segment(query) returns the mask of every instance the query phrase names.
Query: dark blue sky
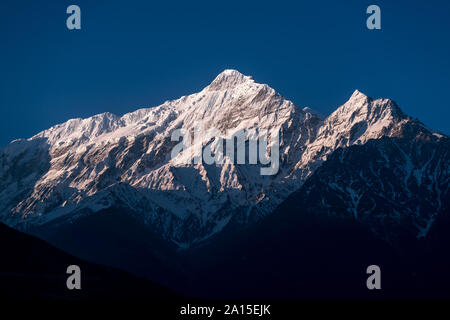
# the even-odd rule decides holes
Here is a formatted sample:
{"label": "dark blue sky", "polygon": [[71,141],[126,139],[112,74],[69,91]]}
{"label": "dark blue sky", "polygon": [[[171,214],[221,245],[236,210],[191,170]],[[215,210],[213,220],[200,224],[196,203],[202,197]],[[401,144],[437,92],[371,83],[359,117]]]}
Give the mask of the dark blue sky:
{"label": "dark blue sky", "polygon": [[[149,107],[203,89],[222,69],[233,68],[252,76],[257,82],[267,83],[299,106],[309,106],[327,115],[346,100],[356,88],[373,97],[386,97],[396,100],[405,113],[418,118],[431,128],[449,134],[450,105],[449,101],[450,85],[450,3],[446,1],[280,1],[149,1],[64,1],[2,1],[0,5],[0,145],[4,145],[13,139],[29,137],[40,131],[70,118],[85,117],[107,111],[120,115],[143,106]],[[82,31],[69,31],[66,27],[66,7],[71,4],[80,5],[82,13]],[[371,4],[380,5],[382,13],[382,31],[371,31],[366,28],[366,7]]]}

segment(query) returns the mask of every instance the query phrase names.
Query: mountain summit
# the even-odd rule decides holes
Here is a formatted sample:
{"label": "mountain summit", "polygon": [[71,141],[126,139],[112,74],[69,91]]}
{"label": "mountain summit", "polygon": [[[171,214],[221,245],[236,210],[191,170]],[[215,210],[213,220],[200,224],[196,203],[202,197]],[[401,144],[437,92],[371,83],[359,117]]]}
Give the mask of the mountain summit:
{"label": "mountain summit", "polygon": [[212,90],[220,90],[229,89],[241,84],[246,81],[253,81],[251,77],[250,76],[246,76],[239,72],[239,71],[231,69],[227,69],[220,73],[208,87]]}

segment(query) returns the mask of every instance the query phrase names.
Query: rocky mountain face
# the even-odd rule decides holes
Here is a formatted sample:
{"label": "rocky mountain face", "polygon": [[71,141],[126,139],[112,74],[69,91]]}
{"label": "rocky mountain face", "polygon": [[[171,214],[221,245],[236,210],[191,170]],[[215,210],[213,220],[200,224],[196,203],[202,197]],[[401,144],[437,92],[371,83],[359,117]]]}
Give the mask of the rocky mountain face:
{"label": "rocky mountain face", "polygon": [[[106,209],[122,210],[163,238],[182,248],[192,247],[218,233],[228,225],[245,226],[268,215],[293,192],[302,187],[321,165],[327,181],[316,177],[317,185],[310,183],[305,197],[312,197],[325,208],[334,205],[334,198],[339,198],[338,208],[365,222],[375,219],[380,223],[394,218],[400,225],[404,219],[410,219],[417,236],[424,236],[438,213],[444,209],[443,202],[448,193],[448,138],[431,132],[404,114],[393,101],[386,99],[373,100],[357,90],[345,104],[324,119],[308,108],[301,109],[266,85],[257,83],[235,70],[226,70],[200,92],[151,108],[138,110],[120,117],[107,113],[84,119],[73,119],[44,131],[27,140],[17,140],[0,150],[0,220],[15,228],[26,231],[45,230],[45,225],[64,226]],[[236,164],[231,161],[212,165],[191,162],[212,140],[207,136],[173,159],[170,154],[177,143],[171,139],[173,131],[180,129],[192,134],[200,120],[204,130],[216,128],[224,140],[232,139],[232,133],[240,130],[255,131],[258,136],[264,129],[271,134],[279,131],[280,161],[277,175],[260,175],[261,164]],[[353,165],[354,156],[346,156],[351,146],[360,146],[361,158]],[[380,215],[375,201],[386,208],[387,220]],[[330,199],[319,197],[324,192],[329,192]],[[403,209],[406,202],[411,209]],[[394,210],[387,211],[391,203]],[[371,156],[363,160],[364,154]]]}
{"label": "rocky mountain face", "polygon": [[338,217],[357,221],[365,225],[383,239],[395,245],[406,247],[416,240],[426,238],[438,217],[443,218],[450,214],[450,141],[448,137],[433,133],[417,121],[408,121],[392,129],[394,134],[389,137],[385,136],[368,141],[364,144],[336,150],[327,160],[305,183],[300,189],[292,194],[284,203],[300,209],[304,214],[318,216],[323,218]]}

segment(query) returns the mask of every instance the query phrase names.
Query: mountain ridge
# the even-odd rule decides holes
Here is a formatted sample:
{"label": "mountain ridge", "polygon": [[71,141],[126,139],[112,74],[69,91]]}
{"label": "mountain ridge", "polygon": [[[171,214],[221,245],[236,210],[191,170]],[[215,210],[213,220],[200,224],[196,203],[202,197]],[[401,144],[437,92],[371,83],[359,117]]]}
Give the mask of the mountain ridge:
{"label": "mountain ridge", "polygon": [[[63,216],[70,224],[83,214],[92,214],[108,207],[123,206],[130,209],[145,223],[155,226],[162,236],[182,247],[188,247],[218,232],[232,220],[244,225],[268,215],[292,192],[300,187],[327,159],[335,150],[386,136],[393,137],[399,134],[398,129],[412,121],[389,99],[372,99],[355,89],[349,100],[323,120],[312,112],[306,112],[281,96],[267,85],[257,83],[250,77],[230,69],[223,72],[201,91],[163,104],[154,108],[140,109],[122,116],[105,113],[85,119],[73,119],[43,131],[29,139],[16,141],[0,151],[0,173],[3,189],[0,193],[0,220],[18,229],[27,230],[30,226],[43,225]],[[213,166],[202,164],[179,165],[169,155],[175,144],[170,138],[173,130],[184,129],[191,133],[197,121],[202,121],[205,129],[218,128],[227,139],[223,131],[262,129],[280,132],[280,169],[276,175],[265,177],[259,175],[260,165],[236,165],[230,162]],[[195,145],[187,158],[191,161],[196,155]],[[210,141],[202,140],[200,150]]]}

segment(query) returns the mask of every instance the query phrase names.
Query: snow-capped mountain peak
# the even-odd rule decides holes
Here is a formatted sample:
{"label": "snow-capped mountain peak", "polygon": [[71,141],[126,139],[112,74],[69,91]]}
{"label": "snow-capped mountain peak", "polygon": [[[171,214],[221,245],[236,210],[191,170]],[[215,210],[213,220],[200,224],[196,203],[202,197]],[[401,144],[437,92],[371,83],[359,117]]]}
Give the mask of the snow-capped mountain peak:
{"label": "snow-capped mountain peak", "polygon": [[355,99],[359,97],[360,98],[368,98],[368,96],[359,90],[357,89],[355,89],[355,90],[352,94],[349,100]]}
{"label": "snow-capped mountain peak", "polygon": [[[267,85],[256,83],[252,78],[234,70],[225,70],[200,92],[169,101],[157,107],[136,110],[121,117],[108,113],[101,114],[85,119],[73,119],[44,131],[28,140],[16,141],[0,152],[0,220],[18,228],[26,229],[31,226],[44,225],[57,221],[73,221],[81,215],[92,214],[104,208],[127,208],[146,224],[150,224],[166,238],[183,247],[203,240],[220,231],[231,221],[241,224],[258,219],[268,214],[292,192],[302,185],[309,176],[339,147],[346,147],[390,135],[393,128],[408,120],[397,112],[395,103],[386,99],[373,100],[358,91],[342,106],[322,121],[311,108],[300,109]],[[261,129],[280,133],[280,168],[275,176],[260,176],[261,165],[239,165],[229,162],[213,165],[190,162],[178,162],[171,160],[171,151],[178,142],[171,139],[173,131],[180,128],[190,132],[199,120],[205,129],[216,128],[226,141],[227,131]],[[200,140],[201,150],[210,143],[210,138]],[[199,155],[192,152],[191,159]]]}
{"label": "snow-capped mountain peak", "polygon": [[211,90],[225,90],[231,88],[248,81],[253,83],[252,77],[244,75],[238,71],[233,69],[226,69],[217,76],[208,87]]}

